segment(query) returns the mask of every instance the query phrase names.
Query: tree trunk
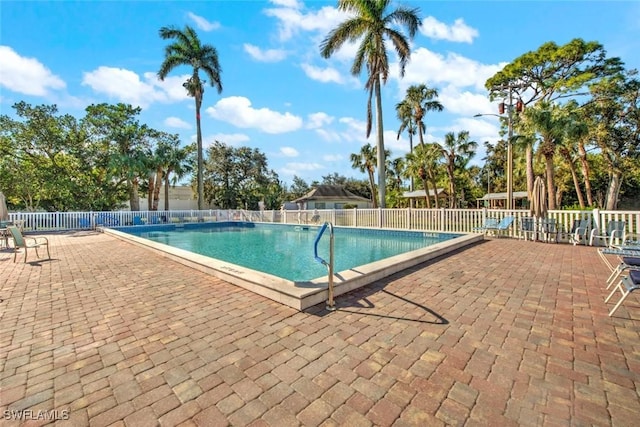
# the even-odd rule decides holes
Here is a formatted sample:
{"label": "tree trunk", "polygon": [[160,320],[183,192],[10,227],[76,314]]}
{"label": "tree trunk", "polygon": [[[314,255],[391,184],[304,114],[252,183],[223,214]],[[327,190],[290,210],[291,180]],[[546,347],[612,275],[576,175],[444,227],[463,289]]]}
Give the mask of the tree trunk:
{"label": "tree trunk", "polygon": [[532,198],[534,179],[533,158],[533,147],[532,143],[527,143],[525,154],[526,156],[526,174],[527,188],[528,198],[530,202]]}
{"label": "tree trunk", "polygon": [[152,209],[150,210],[156,211],[158,210],[159,198],[160,189],[162,182],[162,177],[163,173],[162,168],[158,168],[157,172],[156,170],[155,185],[153,195],[153,200]]}
{"label": "tree trunk", "polygon": [[423,179],[422,177],[423,185],[425,192],[426,208],[429,209],[431,208],[431,202],[429,196],[429,186],[426,177],[424,177]]}
{"label": "tree trunk", "polygon": [[372,202],[373,206],[374,209],[378,207],[376,193],[376,188],[375,184],[374,171],[370,169],[368,169],[369,184],[370,184]]}
{"label": "tree trunk", "polygon": [[612,170],[609,185],[607,192],[606,199],[606,203],[605,210],[617,210],[618,195],[622,182],[622,172],[618,170]]}
{"label": "tree trunk", "polygon": [[568,149],[562,148],[560,151],[562,156],[564,157],[566,161],[569,166],[573,181],[576,193],[580,207],[580,209],[585,209],[584,199],[581,190],[576,168],[574,163],[571,157],[571,154]]}
{"label": "tree trunk", "polygon": [[383,124],[381,100],[380,77],[378,74],[375,81],[376,109],[377,141],[377,157],[378,179],[379,207],[386,208],[386,187],[385,176],[386,172],[385,155],[383,132]]}
{"label": "tree trunk", "polygon": [[431,172],[430,171],[430,176],[431,182],[434,192],[434,205],[435,209],[439,209],[439,198],[437,185],[437,181],[435,175]]}
{"label": "tree trunk", "polygon": [[196,92],[195,100],[196,102],[196,113],[197,135],[197,181],[198,203],[198,210],[203,210],[204,201],[203,190],[203,149],[200,114],[202,99],[202,94],[198,88]]}
{"label": "tree trunk", "polygon": [[554,173],[553,155],[545,155],[546,165],[546,172],[547,188],[547,192],[548,210],[556,210],[556,195],[554,181],[555,174]]}
{"label": "tree trunk", "polygon": [[138,178],[134,178],[131,182],[129,186],[130,209],[132,211],[140,211],[139,198],[138,189],[139,187]]}
{"label": "tree trunk", "polygon": [[593,207],[594,205],[590,181],[590,170],[589,165],[587,159],[587,154],[584,145],[583,141],[579,141],[578,144],[579,157],[585,186],[585,193],[587,200],[588,206]]}
{"label": "tree trunk", "polygon": [[148,183],[147,204],[147,210],[150,211],[152,210],[153,196],[155,185],[155,175],[151,173],[150,172],[148,179]]}
{"label": "tree trunk", "polygon": [[[449,189],[450,193],[449,198],[449,208],[453,209],[457,207],[456,205],[455,194],[455,189],[454,174],[453,165],[449,164],[447,166],[447,170],[449,177]],[[437,200],[438,196],[436,193],[436,198]]]}
{"label": "tree trunk", "polygon": [[167,169],[164,179],[164,210],[167,211],[169,210],[169,188],[170,182],[169,178],[171,171],[170,169]]}

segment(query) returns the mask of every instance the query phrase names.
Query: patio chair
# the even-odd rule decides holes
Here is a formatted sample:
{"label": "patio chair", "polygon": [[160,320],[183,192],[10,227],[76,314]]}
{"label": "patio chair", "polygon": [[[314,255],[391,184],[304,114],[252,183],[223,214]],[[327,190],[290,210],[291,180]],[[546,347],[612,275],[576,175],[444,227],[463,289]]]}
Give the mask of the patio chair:
{"label": "patio chair", "polygon": [[320,215],[318,214],[314,214],[309,221],[309,223],[316,224],[318,224],[320,221]]}
{"label": "patio chair", "polygon": [[522,236],[524,237],[525,241],[528,240],[528,235],[531,235],[531,239],[532,241],[536,240],[537,236],[535,218],[531,217],[524,217],[520,219],[520,231]]}
{"label": "patio chair", "polygon": [[612,316],[629,294],[634,291],[640,289],[640,271],[634,270],[630,271],[629,275],[623,278],[615,287],[605,300],[605,304],[609,301],[616,292],[620,292],[621,296],[620,300],[618,301],[609,313],[609,316]]}
{"label": "patio chair", "polygon": [[588,240],[587,239],[588,231],[590,224],[590,219],[582,219],[580,220],[574,220],[572,225],[571,232],[569,235],[569,240],[574,246],[578,244],[582,243],[586,245]]}
{"label": "patio chair", "polygon": [[9,231],[14,242],[14,262],[16,262],[18,248],[24,248],[25,254],[24,262],[26,263],[28,254],[28,249],[34,248],[38,257],[39,257],[38,248],[42,246],[46,246],[48,259],[50,259],[49,244],[47,237],[25,237],[15,225],[11,225],[7,227],[8,232]]}
{"label": "patio chair", "polygon": [[599,230],[598,228],[594,228],[591,232],[589,243],[590,246],[593,246],[594,242],[600,240],[604,241],[606,247],[610,247],[614,246],[615,239],[625,240],[625,231],[626,221],[614,221],[608,221],[606,228],[603,230]]}
{"label": "patio chair", "polygon": [[545,242],[550,242],[552,238],[555,243],[559,242],[558,241],[558,236],[559,232],[555,218],[545,218],[547,219],[542,219],[541,224],[541,232],[543,236]]}
{"label": "patio chair", "polygon": [[139,216],[134,216],[132,222],[134,226],[137,225],[145,225],[145,223],[141,217]]}

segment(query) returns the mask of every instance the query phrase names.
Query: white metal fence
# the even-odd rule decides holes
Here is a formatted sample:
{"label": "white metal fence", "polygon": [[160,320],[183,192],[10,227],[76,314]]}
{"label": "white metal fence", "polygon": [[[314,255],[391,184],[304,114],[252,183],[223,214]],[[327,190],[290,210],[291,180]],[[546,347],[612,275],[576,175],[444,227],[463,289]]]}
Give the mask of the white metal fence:
{"label": "white metal fence", "polygon": [[[22,221],[25,231],[56,231],[90,229],[100,226],[115,226],[193,222],[242,221],[299,224],[310,224],[315,214],[319,215],[318,223],[329,221],[338,226],[416,230],[440,232],[470,233],[485,223],[488,218],[495,218],[499,220],[507,216],[512,216],[516,219],[506,234],[511,237],[520,237],[519,226],[521,218],[530,216],[529,210],[463,209],[361,209],[304,211],[280,210],[255,211],[241,210],[202,210],[139,211],[85,212],[58,212],[10,213],[10,221]],[[547,217],[554,219],[558,225],[560,241],[567,241],[575,221],[585,219],[590,220],[590,228],[604,228],[609,220],[622,220],[626,222],[626,231],[628,235],[640,235],[640,211],[602,211],[597,209],[592,211],[549,211]]]}

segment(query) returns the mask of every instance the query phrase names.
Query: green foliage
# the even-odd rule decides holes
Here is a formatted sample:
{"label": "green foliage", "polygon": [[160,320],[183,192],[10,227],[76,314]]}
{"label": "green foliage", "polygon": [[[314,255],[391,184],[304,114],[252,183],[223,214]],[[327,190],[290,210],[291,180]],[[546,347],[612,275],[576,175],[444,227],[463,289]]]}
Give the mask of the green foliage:
{"label": "green foliage", "polygon": [[282,187],[275,172],[268,169],[266,156],[260,150],[247,147],[234,148],[221,142],[217,141],[207,149],[207,158],[204,164],[204,192],[206,200],[217,207],[225,209],[249,209],[258,210],[258,201],[265,200],[265,205],[273,209],[277,199],[276,195],[282,195]]}

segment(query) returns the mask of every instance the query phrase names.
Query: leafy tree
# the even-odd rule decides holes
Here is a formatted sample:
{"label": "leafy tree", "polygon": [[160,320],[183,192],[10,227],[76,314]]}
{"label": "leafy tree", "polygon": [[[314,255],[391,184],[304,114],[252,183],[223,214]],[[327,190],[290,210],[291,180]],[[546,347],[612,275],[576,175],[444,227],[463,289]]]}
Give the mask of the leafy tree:
{"label": "leafy tree", "polygon": [[208,76],[210,85],[216,88],[218,93],[222,93],[221,70],[217,51],[214,46],[201,43],[200,39],[194,29],[186,25],[183,31],[172,26],[160,28],[159,35],[164,40],[171,39],[175,41],[165,47],[165,57],[157,74],[160,80],[164,80],[171,71],[177,67],[185,65],[192,67],[192,75],[183,85],[187,91],[188,95],[195,99],[196,111],[197,146],[197,179],[198,209],[202,211],[204,198],[203,175],[203,153],[201,123],[200,113],[203,97],[205,80],[200,79],[200,70]]}
{"label": "leafy tree", "polygon": [[592,86],[593,101],[585,108],[592,117],[592,121],[595,125],[592,129],[592,137],[600,150],[608,167],[610,175],[609,185],[606,195],[605,209],[616,209],[625,171],[640,157],[640,111],[639,107],[640,93],[640,82],[636,77],[636,71],[630,71],[602,80]]}
{"label": "leafy tree", "polygon": [[292,187],[291,185],[289,192],[289,196],[290,200],[294,200],[301,197],[309,192],[311,188],[303,179],[299,177],[294,175]]}
{"label": "leafy tree", "polygon": [[328,34],[321,44],[321,55],[325,58],[329,58],[347,42],[361,40],[351,70],[352,75],[359,76],[364,65],[369,75],[364,87],[368,91],[367,114],[367,127],[366,136],[369,137],[372,126],[372,99],[375,93],[376,108],[378,183],[379,198],[381,207],[385,208],[385,153],[383,133],[381,94],[381,84],[387,83],[389,72],[389,64],[386,46],[386,39],[390,40],[399,58],[400,77],[404,76],[405,67],[409,60],[411,52],[408,39],[395,28],[399,26],[406,28],[409,38],[413,38],[421,23],[421,19],[417,16],[418,10],[399,7],[388,13],[390,0],[338,0],[338,10],[348,13],[352,16],[340,24]]}
{"label": "leafy tree", "polygon": [[164,181],[164,210],[169,210],[169,187],[176,184],[182,178],[192,171],[192,156],[196,149],[194,143],[183,147],[180,146],[181,142],[177,134],[170,134],[163,132],[158,132],[155,138],[156,144],[152,159],[153,171],[153,177],[150,177],[150,181],[149,188],[153,190],[152,197],[148,197],[151,204],[150,210],[158,210],[159,193],[161,185]]}
{"label": "leafy tree", "polygon": [[446,134],[442,145],[436,144],[437,148],[441,151],[442,156],[445,160],[445,164],[449,180],[449,207],[453,208],[457,207],[456,187],[455,182],[456,180],[455,175],[457,170],[465,168],[469,160],[475,155],[475,151],[477,147],[477,142],[470,140],[469,131],[460,131],[456,136],[452,131]]}
{"label": "leafy tree", "polygon": [[[605,49],[601,44],[594,41],[588,42],[577,38],[564,45],[560,46],[553,42],[544,43],[537,50],[528,52],[518,57],[486,81],[485,86],[489,91],[490,99],[508,98],[510,101],[515,94],[515,99],[520,99],[524,105],[532,105],[540,101],[552,103],[563,98],[574,97],[588,94],[588,86],[597,80],[621,72],[623,64],[619,58],[607,58]],[[530,196],[533,184],[533,163],[532,148],[527,153],[527,190]],[[513,119],[514,127],[519,127],[517,114]]]}
{"label": "leafy tree", "polygon": [[209,147],[205,164],[205,195],[208,202],[224,209],[248,208],[257,209],[259,201],[264,199],[266,195],[274,195],[274,187],[281,187],[277,174],[268,168],[266,156],[257,149],[246,147],[235,148],[218,141]]}
{"label": "leafy tree", "polygon": [[128,104],[122,104],[112,105],[104,103],[87,107],[87,113],[84,122],[90,137],[101,152],[102,159],[102,166],[107,173],[103,182],[107,186],[110,179],[117,178],[111,185],[119,186],[125,185],[129,198],[130,208],[133,211],[139,211],[139,187],[142,180],[148,176],[148,166],[151,146],[150,139],[155,132],[139,122],[137,118],[141,111],[140,107],[133,107]]}

